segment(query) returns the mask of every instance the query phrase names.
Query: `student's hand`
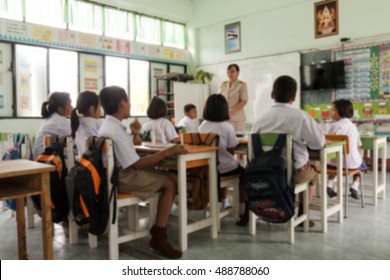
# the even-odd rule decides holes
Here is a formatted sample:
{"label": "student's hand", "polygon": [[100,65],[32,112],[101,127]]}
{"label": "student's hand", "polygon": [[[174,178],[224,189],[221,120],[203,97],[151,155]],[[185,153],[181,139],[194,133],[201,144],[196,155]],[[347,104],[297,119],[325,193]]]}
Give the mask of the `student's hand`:
{"label": "student's hand", "polygon": [[139,134],[140,130],[141,130],[142,126],[137,117],[136,117],[133,122],[129,125],[132,134]]}
{"label": "student's hand", "polygon": [[166,150],[166,151],[168,154],[169,155],[183,154],[187,153],[186,149],[185,149],[184,145],[175,145],[171,147]]}

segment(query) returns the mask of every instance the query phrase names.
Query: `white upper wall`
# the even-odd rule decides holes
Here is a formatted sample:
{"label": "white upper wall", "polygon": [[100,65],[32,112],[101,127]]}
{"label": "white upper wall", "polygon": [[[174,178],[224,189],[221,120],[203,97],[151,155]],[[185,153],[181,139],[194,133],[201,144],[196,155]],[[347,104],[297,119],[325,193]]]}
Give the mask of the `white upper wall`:
{"label": "white upper wall", "polygon": [[[340,47],[340,38],[347,37],[351,38],[352,42],[358,42],[363,38],[372,40],[379,36],[384,39],[390,39],[390,18],[388,14],[390,7],[390,0],[339,0],[339,35],[315,39],[314,34],[314,3],[320,1],[304,0],[243,0],[239,1],[233,0],[194,0],[194,15],[191,25],[195,28],[196,40],[195,44],[194,61],[196,65],[206,65],[249,58],[310,49]],[[241,21],[241,52],[232,54],[225,54],[224,45],[224,25],[237,21]]]}

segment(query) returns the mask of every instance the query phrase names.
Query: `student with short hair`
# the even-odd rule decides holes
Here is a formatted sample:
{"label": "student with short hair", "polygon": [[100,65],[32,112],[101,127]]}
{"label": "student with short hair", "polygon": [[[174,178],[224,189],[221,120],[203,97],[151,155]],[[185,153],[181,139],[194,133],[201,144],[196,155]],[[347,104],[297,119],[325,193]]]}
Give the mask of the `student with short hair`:
{"label": "student with short hair", "polygon": [[[234,129],[231,123],[229,123],[229,110],[226,98],[220,94],[211,94],[207,100],[203,112],[203,121],[199,128],[199,133],[215,133],[219,135],[218,158],[218,166],[219,176],[228,176],[238,174],[240,175],[240,205],[241,219],[235,223],[239,226],[244,226],[248,223],[249,217],[248,209],[245,204],[246,200],[245,191],[243,180],[244,169],[234,157],[234,149],[238,144]],[[222,196],[223,207],[227,208],[231,207],[230,203],[227,196],[227,190],[225,187]]]}
{"label": "student with short hair", "polygon": [[[349,139],[349,153],[346,157],[349,170],[354,169],[358,169],[362,171],[366,171],[367,167],[365,162],[362,157],[360,151],[361,142],[359,132],[351,120],[354,112],[352,102],[344,99],[340,99],[332,102],[331,114],[332,120],[336,122],[332,124],[327,132],[328,134],[341,135],[347,135]],[[359,199],[358,191],[360,182],[361,181],[360,174],[355,174],[353,177],[353,182],[350,190],[351,196],[355,199]],[[333,181],[335,177],[332,175],[328,177],[327,190],[328,196],[332,198],[338,195],[333,189]],[[335,168],[335,161],[331,160],[328,165],[330,165],[330,168]]]}
{"label": "student with short hair", "polygon": [[174,126],[170,121],[165,118],[167,114],[167,106],[164,100],[158,97],[153,97],[148,107],[147,111],[147,115],[149,119],[142,127],[142,131],[154,131],[156,139],[156,142],[164,143],[177,142],[180,140]]}
{"label": "student with short hair", "polygon": [[[274,81],[271,97],[276,103],[255,122],[252,129],[252,133],[261,133],[259,134],[271,133],[290,134],[293,140],[294,164],[295,170],[294,177],[295,183],[300,183],[310,181],[309,186],[309,204],[313,196],[315,184],[317,177],[317,173],[314,164],[310,162],[309,157],[308,148],[315,150],[321,149],[325,144],[325,138],[323,132],[313,118],[307,113],[299,109],[292,107],[292,105],[295,100],[297,88],[297,83],[291,76],[280,76]],[[302,199],[299,205],[299,215],[303,213]],[[314,222],[310,220],[310,227],[314,227]]]}
{"label": "student with short hair", "polygon": [[82,156],[86,149],[85,145],[87,137],[96,136],[101,124],[99,119],[101,114],[101,107],[99,97],[95,92],[91,91],[85,91],[80,93],[77,100],[76,108],[73,109],[71,116],[71,122],[72,136],[76,145],[79,157]]}
{"label": "student with short hair", "polygon": [[195,105],[191,104],[186,104],[184,107],[184,111],[185,117],[180,120],[177,125],[179,127],[184,127],[186,128],[186,132],[197,132],[197,126],[195,122],[194,121],[197,117],[197,109]]}
{"label": "student with short hair", "polygon": [[[126,132],[126,127],[121,122],[129,117],[130,113],[130,103],[127,95],[124,89],[116,86],[110,86],[102,89],[100,93],[101,104],[106,114],[104,121],[98,132],[98,136],[106,137],[112,140],[116,163],[119,171],[118,176],[118,188],[121,193],[131,193],[137,196],[142,200],[150,198],[154,193],[159,192],[161,193],[158,204],[155,224],[153,226],[150,231],[151,235],[149,246],[163,255],[168,258],[176,259],[181,257],[182,253],[171,246],[167,238],[167,225],[171,210],[177,190],[176,176],[166,172],[159,172],[151,168],[165,158],[173,155],[185,153],[184,145],[176,145],[157,153],[140,158],[136,152],[133,142],[133,137]],[[130,128],[133,136],[139,134],[139,128],[131,123]]]}
{"label": "student with short hair", "polygon": [[33,154],[35,159],[44,151],[44,137],[48,135],[51,136],[59,135],[60,136],[69,136],[71,133],[71,129],[69,120],[66,117],[70,116],[73,108],[71,104],[70,94],[65,92],[53,92],[49,97],[48,101],[43,102],[41,110],[41,115],[44,120],[39,129],[36,136],[34,150]]}

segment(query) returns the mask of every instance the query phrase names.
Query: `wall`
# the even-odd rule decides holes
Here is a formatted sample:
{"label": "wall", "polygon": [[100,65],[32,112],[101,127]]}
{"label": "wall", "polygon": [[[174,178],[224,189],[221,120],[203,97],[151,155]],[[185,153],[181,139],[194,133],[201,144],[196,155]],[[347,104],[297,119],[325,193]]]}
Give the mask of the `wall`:
{"label": "wall", "polygon": [[[339,0],[339,35],[315,39],[314,34],[314,1],[308,0],[290,0],[268,1],[246,0],[237,1],[233,0],[194,0],[195,15],[192,22],[196,35],[196,48],[199,52],[193,55],[196,65],[205,65],[288,52],[340,46],[340,38],[347,37],[357,41],[361,38],[381,36],[386,33],[390,39],[389,19],[388,14],[390,7],[390,1],[386,0]],[[233,54],[225,54],[224,47],[224,25],[237,21],[241,21],[241,52]]]}

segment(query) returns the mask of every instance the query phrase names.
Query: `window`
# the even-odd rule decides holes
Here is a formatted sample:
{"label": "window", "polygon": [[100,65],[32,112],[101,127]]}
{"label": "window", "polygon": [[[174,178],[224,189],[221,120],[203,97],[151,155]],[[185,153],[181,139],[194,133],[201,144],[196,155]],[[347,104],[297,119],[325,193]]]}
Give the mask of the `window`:
{"label": "window", "polygon": [[12,74],[11,65],[12,53],[10,44],[6,44],[0,43],[0,116],[12,116],[13,114],[12,106],[13,102],[12,94],[13,90],[12,83]]}
{"label": "window", "polygon": [[103,9],[101,5],[75,0],[69,0],[69,29],[77,31],[90,33],[100,35],[102,35],[103,31]]}
{"label": "window", "polygon": [[48,91],[47,88],[47,49],[45,48],[28,46],[16,45],[16,81],[17,103],[16,101],[17,109],[17,116],[21,116],[36,117],[41,116],[41,111],[42,103],[47,100]]}
{"label": "window", "polygon": [[183,24],[173,23],[168,21],[164,21],[163,24],[163,45],[166,46],[174,47],[184,49],[186,44],[185,27]]}
{"label": "window", "polygon": [[148,43],[153,44],[161,44],[161,20],[159,19],[141,15],[136,15],[136,23],[137,33],[136,40],[140,42]]}
{"label": "window", "polygon": [[132,13],[111,8],[104,8],[105,28],[105,35],[109,37],[113,37],[118,38],[129,40],[134,40],[134,14]]}
{"label": "window", "polygon": [[75,108],[78,94],[78,57],[77,52],[51,49],[49,51],[49,88],[50,92],[59,91],[71,93],[70,94],[72,100],[72,104]]}
{"label": "window", "polygon": [[23,0],[0,0],[0,17],[9,19],[22,21],[23,19]]}
{"label": "window", "polygon": [[131,111],[131,115],[136,116],[146,116],[146,113],[149,102],[149,61],[134,60],[130,59],[130,93]]}
{"label": "window", "polygon": [[79,81],[80,85],[80,92],[88,90],[94,91],[97,93],[99,93],[103,86],[103,58],[101,55],[81,54],[80,55],[79,67],[80,79]]}
{"label": "window", "polygon": [[128,93],[129,93],[128,86],[128,81],[129,77],[128,72],[128,63],[129,63],[127,58],[111,57],[107,56],[105,62],[106,86],[108,86],[115,85],[123,88]]}
{"label": "window", "polygon": [[61,28],[66,28],[65,11],[66,0],[29,0],[25,1],[26,9],[26,21],[28,22]]}

